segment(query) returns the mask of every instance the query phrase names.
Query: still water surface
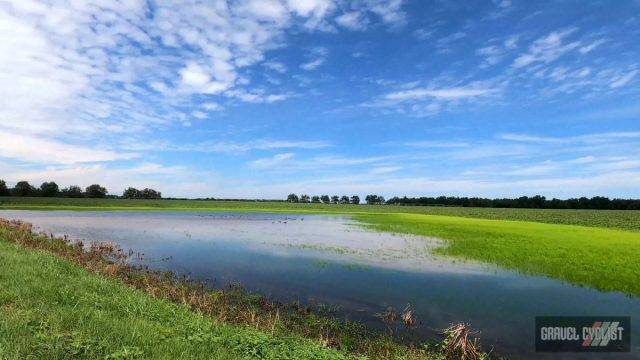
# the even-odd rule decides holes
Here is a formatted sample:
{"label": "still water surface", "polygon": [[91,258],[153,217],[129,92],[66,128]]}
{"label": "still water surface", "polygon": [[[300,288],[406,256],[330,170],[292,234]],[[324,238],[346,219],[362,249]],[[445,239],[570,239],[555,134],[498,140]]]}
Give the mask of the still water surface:
{"label": "still water surface", "polygon": [[[422,339],[439,339],[439,331],[453,322],[467,322],[480,331],[484,343],[493,346],[496,354],[529,359],[640,359],[640,298],[612,292],[606,293],[541,277],[521,275],[489,265],[432,255],[430,249],[444,244],[438,239],[373,232],[362,228],[347,217],[336,216],[252,213],[17,211],[0,211],[0,217],[25,220],[32,223],[41,231],[84,241],[112,241],[127,250],[143,253],[142,259],[132,260],[155,269],[172,270],[195,279],[208,281],[219,287],[238,282],[249,291],[262,293],[276,300],[322,303],[337,307],[337,315],[364,322],[371,326],[385,327],[374,315],[390,307],[399,311],[410,303],[421,322],[417,330],[399,332],[399,336]],[[632,352],[628,354],[534,354],[534,317],[548,315],[616,315],[632,317]]]}

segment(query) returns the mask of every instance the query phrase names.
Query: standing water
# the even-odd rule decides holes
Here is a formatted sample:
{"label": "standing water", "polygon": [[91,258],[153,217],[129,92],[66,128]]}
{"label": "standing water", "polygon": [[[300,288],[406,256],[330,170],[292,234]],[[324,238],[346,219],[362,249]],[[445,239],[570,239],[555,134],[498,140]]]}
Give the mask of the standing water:
{"label": "standing water", "polygon": [[430,250],[444,243],[436,239],[374,232],[363,229],[347,217],[335,216],[252,213],[12,211],[0,211],[0,217],[30,222],[40,231],[83,241],[111,241],[124,249],[145,254],[136,263],[160,270],[171,270],[195,280],[210,281],[218,286],[240,282],[248,291],[261,293],[279,301],[315,302],[337,307],[337,314],[381,329],[384,324],[374,315],[392,307],[398,312],[410,303],[420,322],[418,328],[402,333],[414,339],[438,339],[440,330],[454,323],[464,322],[479,330],[486,349],[492,347],[495,353],[515,358],[545,359],[550,358],[595,359],[639,359],[640,332],[632,333],[632,352],[627,354],[543,354],[534,352],[534,322],[536,316],[563,315],[610,315],[631,316],[632,329],[640,329],[640,298],[612,292],[605,293],[542,277],[522,275],[488,265],[430,254]]}

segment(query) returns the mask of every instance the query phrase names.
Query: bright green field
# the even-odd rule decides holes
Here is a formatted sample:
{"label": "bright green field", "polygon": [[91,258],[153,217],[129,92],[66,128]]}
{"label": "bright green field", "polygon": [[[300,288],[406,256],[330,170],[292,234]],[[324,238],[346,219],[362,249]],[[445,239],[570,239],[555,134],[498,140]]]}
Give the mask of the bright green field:
{"label": "bright green field", "polygon": [[345,355],[323,347],[318,343],[298,337],[278,337],[247,327],[216,324],[185,307],[152,298],[123,284],[94,275],[67,261],[48,253],[26,249],[3,240],[0,233],[0,335],[0,359],[240,359],[244,358],[277,359],[346,359]]}
{"label": "bright green field", "polygon": [[355,217],[375,230],[439,237],[448,240],[448,246],[437,250],[441,254],[456,256],[483,261],[528,274],[538,274],[568,281],[574,284],[589,286],[602,290],[623,292],[640,296],[640,233],[610,229],[568,225],[560,225],[519,221],[506,221],[412,214],[375,214],[373,215],[359,215]]}
{"label": "bright green field", "polygon": [[57,209],[80,210],[165,210],[240,211],[308,212],[321,213],[406,213],[453,216],[488,219],[529,221],[560,224],[615,228],[636,231],[640,231],[640,211],[594,210],[513,209],[488,208],[438,207],[408,206],[379,206],[357,205],[292,204],[283,202],[220,201],[172,200],[137,200],[115,199],[75,199],[0,197],[0,209],[32,209],[53,210]]}

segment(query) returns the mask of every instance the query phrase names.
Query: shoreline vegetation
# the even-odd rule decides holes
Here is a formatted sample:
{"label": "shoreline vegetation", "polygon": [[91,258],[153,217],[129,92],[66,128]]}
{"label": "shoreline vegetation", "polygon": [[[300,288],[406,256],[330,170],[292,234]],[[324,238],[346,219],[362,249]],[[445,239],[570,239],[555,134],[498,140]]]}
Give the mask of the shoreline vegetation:
{"label": "shoreline vegetation", "polygon": [[[392,359],[478,359],[489,358],[480,349],[474,332],[464,324],[453,325],[444,331],[445,338],[441,343],[423,344],[400,344],[387,332],[368,330],[361,324],[319,315],[307,306],[296,304],[279,304],[259,295],[246,293],[237,287],[220,290],[207,289],[202,285],[178,279],[173,274],[157,272],[132,267],[124,261],[130,255],[109,243],[93,243],[88,246],[61,238],[33,233],[31,224],[0,219],[0,257],[4,266],[0,269],[0,333],[0,358],[103,358],[107,359],[174,358],[347,359],[351,358]],[[403,321],[408,326],[415,326],[416,319],[409,313],[388,315],[386,321]]]}

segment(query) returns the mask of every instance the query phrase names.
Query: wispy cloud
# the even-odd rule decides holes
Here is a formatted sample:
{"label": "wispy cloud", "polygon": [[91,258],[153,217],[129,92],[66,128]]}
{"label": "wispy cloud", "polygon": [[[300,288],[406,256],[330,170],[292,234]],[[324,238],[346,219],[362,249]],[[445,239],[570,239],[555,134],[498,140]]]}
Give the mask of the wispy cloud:
{"label": "wispy cloud", "polygon": [[271,157],[257,159],[248,163],[249,167],[260,169],[268,169],[273,168],[282,164],[293,158],[296,155],[293,153],[280,153],[282,154],[277,154]]}
{"label": "wispy cloud", "polygon": [[310,59],[309,61],[302,64],[299,66],[304,70],[309,71],[317,69],[320,66],[325,62],[328,54],[328,50],[324,47],[316,47],[311,49],[308,55]]}
{"label": "wispy cloud", "polygon": [[572,34],[577,31],[577,28],[574,27],[566,29],[552,32],[545,36],[538,39],[532,43],[527,52],[514,59],[513,66],[519,68],[538,63],[549,63],[557,59],[568,52],[573,50],[579,47],[581,43],[579,41],[565,42],[564,40]]}
{"label": "wispy cloud", "polygon": [[640,139],[640,132],[632,131],[625,132],[613,132],[595,133],[582,135],[562,136],[540,136],[524,134],[507,133],[498,135],[499,139],[518,142],[543,143],[555,143],[578,142],[602,142],[613,141],[621,139]]}
{"label": "wispy cloud", "polygon": [[469,142],[453,141],[438,141],[427,140],[423,141],[408,142],[404,144],[407,146],[421,148],[461,148],[470,146]]}
{"label": "wispy cloud", "polygon": [[196,143],[182,144],[178,144],[163,142],[158,142],[154,143],[150,142],[140,143],[136,141],[129,141],[120,146],[131,151],[171,151],[190,152],[237,153],[242,153],[254,150],[269,150],[292,149],[305,149],[309,150],[326,148],[331,146],[330,142],[322,141],[301,141],[279,140],[262,139],[260,140],[253,140],[245,142],[221,141],[208,141]]}
{"label": "wispy cloud", "polygon": [[110,150],[100,150],[90,146],[70,145],[60,141],[34,136],[5,132],[0,132],[0,158],[8,158],[29,163],[39,163],[48,165],[61,164],[74,164],[92,162],[101,162],[136,158],[138,155],[132,152],[118,152]]}
{"label": "wispy cloud", "polygon": [[419,100],[427,98],[432,98],[446,100],[453,100],[457,99],[470,98],[487,95],[496,92],[496,89],[469,87],[453,87],[451,88],[442,88],[438,89],[422,88],[418,88],[394,92],[385,95],[384,99],[395,101],[400,101]]}
{"label": "wispy cloud", "polygon": [[609,87],[612,88],[618,88],[624,86],[633,80],[640,71],[638,70],[634,70],[627,73],[628,74],[621,75],[617,77],[610,83]]}

